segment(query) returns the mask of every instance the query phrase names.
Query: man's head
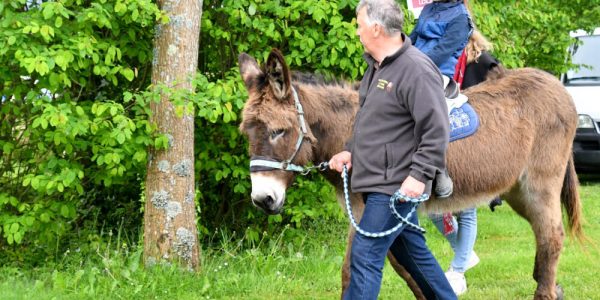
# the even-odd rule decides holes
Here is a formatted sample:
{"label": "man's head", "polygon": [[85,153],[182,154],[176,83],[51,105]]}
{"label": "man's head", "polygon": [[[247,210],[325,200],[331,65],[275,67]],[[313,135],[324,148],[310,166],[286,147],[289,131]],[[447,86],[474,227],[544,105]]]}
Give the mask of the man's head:
{"label": "man's head", "polygon": [[364,46],[367,53],[371,53],[372,48],[376,45],[376,40],[381,37],[395,37],[401,34],[403,27],[403,14],[398,4],[393,0],[361,0],[356,8],[358,28],[357,29],[357,35],[359,35],[361,42]]}
{"label": "man's head", "polygon": [[386,34],[390,36],[395,36],[401,34],[403,27],[403,14],[399,6],[395,0],[361,0],[357,6],[356,10],[357,16],[362,8],[366,8],[366,15],[368,24],[377,24],[382,27]]}

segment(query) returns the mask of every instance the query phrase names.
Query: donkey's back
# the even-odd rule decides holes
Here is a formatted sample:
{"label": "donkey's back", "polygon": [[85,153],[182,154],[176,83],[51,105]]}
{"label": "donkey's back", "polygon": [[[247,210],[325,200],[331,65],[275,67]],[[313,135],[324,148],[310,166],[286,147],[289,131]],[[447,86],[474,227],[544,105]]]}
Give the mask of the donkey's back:
{"label": "donkey's back", "polygon": [[[577,124],[577,115],[572,99],[557,79],[546,73],[536,69],[526,68],[509,71],[503,70],[487,81],[465,91],[471,104],[479,115],[480,127],[474,135],[450,143],[447,154],[447,162],[449,171],[455,186],[453,197],[445,200],[433,199],[424,206],[431,211],[442,211],[457,210],[487,202],[498,195],[506,193],[520,183],[531,183],[529,179],[550,176],[563,178],[571,153],[571,146]],[[562,180],[557,186],[562,186]]]}

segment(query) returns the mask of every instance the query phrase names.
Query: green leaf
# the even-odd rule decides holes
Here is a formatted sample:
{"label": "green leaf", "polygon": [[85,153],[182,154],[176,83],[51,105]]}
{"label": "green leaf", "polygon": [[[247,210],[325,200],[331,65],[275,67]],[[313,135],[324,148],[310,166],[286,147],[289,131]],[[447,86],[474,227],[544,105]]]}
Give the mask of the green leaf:
{"label": "green leaf", "polygon": [[31,180],[31,186],[35,189],[37,190],[39,187],[39,181],[38,177],[33,177]]}
{"label": "green leaf", "polygon": [[124,144],[124,143],[126,139],[124,134],[123,133],[119,133],[117,136],[117,140],[119,143],[120,144]]}
{"label": "green leaf", "polygon": [[51,40],[51,37],[54,37],[54,29],[51,27],[47,25],[43,25],[40,30],[40,33],[45,40],[47,41]]}
{"label": "green leaf", "polygon": [[123,13],[127,11],[127,6],[121,2],[117,2],[114,7],[114,11],[117,13]]}
{"label": "green leaf", "polygon": [[61,207],[61,214],[63,217],[68,218],[69,216],[69,207],[66,205],[64,203]]}
{"label": "green leaf", "polygon": [[6,142],[3,146],[3,152],[7,154],[11,153],[14,148],[14,145],[12,143],[8,142]]}
{"label": "green leaf", "polygon": [[77,176],[75,172],[71,171],[69,172],[68,172],[64,180],[63,181],[64,186],[71,186],[71,185],[76,178]]}
{"label": "green leaf", "polygon": [[17,232],[13,234],[14,241],[18,244],[20,244],[22,240],[23,236],[24,235],[20,232]]}
{"label": "green leaf", "polygon": [[35,65],[35,69],[40,75],[44,75],[48,73],[49,72],[49,68],[46,62],[39,60]]}
{"label": "green leaf", "polygon": [[122,95],[124,95],[123,100],[125,102],[129,102],[133,98],[133,94],[129,92],[126,92]]}
{"label": "green leaf", "polygon": [[46,213],[42,213],[40,216],[40,220],[45,223],[48,223],[50,220],[50,218],[48,214]]}
{"label": "green leaf", "polygon": [[248,13],[250,16],[254,16],[256,12],[256,7],[254,3],[251,3],[248,9]]}
{"label": "green leaf", "polygon": [[18,232],[18,231],[20,227],[19,223],[13,223],[10,227],[9,231],[10,233],[14,233]]}
{"label": "green leaf", "polygon": [[129,68],[124,68],[120,70],[120,72],[128,81],[132,81],[134,78],[134,71]]}
{"label": "green leaf", "polygon": [[146,158],[146,151],[139,150],[141,151],[138,151],[134,154],[133,159],[139,162],[144,162]]}
{"label": "green leaf", "polygon": [[54,15],[54,5],[50,5],[53,3],[45,3],[42,13],[43,16],[45,20],[52,18]]}
{"label": "green leaf", "polygon": [[28,226],[32,226],[34,224],[35,220],[35,218],[31,216],[29,216],[25,218],[25,224]]}
{"label": "green leaf", "polygon": [[62,53],[54,57],[54,60],[57,65],[63,69],[65,72],[68,66],[68,59],[64,53]]}

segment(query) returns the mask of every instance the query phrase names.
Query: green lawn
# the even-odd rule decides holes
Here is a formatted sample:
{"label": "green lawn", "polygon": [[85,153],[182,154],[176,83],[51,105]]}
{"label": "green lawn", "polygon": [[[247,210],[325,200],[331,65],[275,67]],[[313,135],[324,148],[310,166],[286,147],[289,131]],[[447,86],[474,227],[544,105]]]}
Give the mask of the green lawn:
{"label": "green lawn", "polygon": [[[203,264],[201,273],[194,274],[171,267],[160,267],[145,271],[138,265],[140,251],[126,253],[120,249],[110,249],[86,256],[74,252],[65,254],[65,262],[57,264],[56,270],[50,267],[28,270],[6,267],[0,268],[0,299],[285,299],[337,299],[340,291],[340,269],[344,255],[346,223],[341,222],[334,224],[323,224],[311,226],[292,241],[286,243],[277,237],[250,250],[240,247],[238,240],[225,243],[218,248],[203,251]],[[535,288],[532,276],[534,253],[534,239],[528,224],[518,216],[505,204],[492,214],[486,207],[479,208],[479,231],[475,249],[482,262],[467,273],[468,291],[461,299],[531,299]],[[567,237],[560,261],[557,281],[564,287],[566,299],[600,299],[599,271],[600,267],[600,251],[589,243],[582,247]],[[583,229],[592,242],[600,242],[600,180],[582,181],[581,196],[587,221]],[[386,265],[380,299],[410,299],[412,295],[390,267]],[[422,217],[422,222],[428,231],[428,243],[444,269],[448,266],[452,253],[450,247],[427,219]]]}

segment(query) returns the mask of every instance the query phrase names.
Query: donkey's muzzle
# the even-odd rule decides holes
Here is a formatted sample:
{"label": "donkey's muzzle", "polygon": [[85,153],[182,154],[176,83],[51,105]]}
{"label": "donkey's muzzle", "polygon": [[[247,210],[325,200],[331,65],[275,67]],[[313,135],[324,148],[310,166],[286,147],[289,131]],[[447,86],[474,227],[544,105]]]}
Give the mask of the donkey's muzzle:
{"label": "donkey's muzzle", "polygon": [[281,213],[282,209],[279,207],[275,208],[275,203],[274,199],[270,196],[267,195],[267,196],[262,199],[252,199],[252,203],[266,213],[271,215],[275,215]]}

